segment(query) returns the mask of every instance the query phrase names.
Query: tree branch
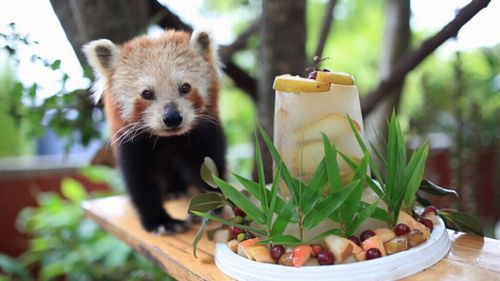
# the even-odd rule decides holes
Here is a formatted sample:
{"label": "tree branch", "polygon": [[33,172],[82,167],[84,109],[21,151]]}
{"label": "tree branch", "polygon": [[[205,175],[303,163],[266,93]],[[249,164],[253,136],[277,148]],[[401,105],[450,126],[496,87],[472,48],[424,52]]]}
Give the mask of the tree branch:
{"label": "tree branch", "polygon": [[363,97],[361,106],[363,115],[366,116],[372,111],[383,98],[390,94],[392,89],[404,80],[405,76],[425,59],[429,55],[433,52],[448,39],[457,35],[458,31],[473,17],[490,3],[490,0],[473,0],[459,11],[454,19],[445,26],[436,34],[422,43],[419,49],[410,52],[402,58],[400,63],[393,69],[386,79],[383,80],[376,89],[371,92],[364,98]]}
{"label": "tree branch", "polygon": [[238,36],[232,44],[225,46],[221,46],[219,49],[219,55],[222,62],[226,62],[231,58],[233,54],[240,50],[244,49],[247,45],[250,38],[258,32],[260,27],[260,19],[256,19],[253,23],[251,23],[249,27]]}
{"label": "tree branch", "polygon": [[330,32],[331,27],[333,19],[334,10],[337,3],[337,0],[330,0],[327,4],[326,10],[325,11],[323,23],[320,32],[320,34],[317,47],[315,52],[315,56],[322,57],[327,38]]}

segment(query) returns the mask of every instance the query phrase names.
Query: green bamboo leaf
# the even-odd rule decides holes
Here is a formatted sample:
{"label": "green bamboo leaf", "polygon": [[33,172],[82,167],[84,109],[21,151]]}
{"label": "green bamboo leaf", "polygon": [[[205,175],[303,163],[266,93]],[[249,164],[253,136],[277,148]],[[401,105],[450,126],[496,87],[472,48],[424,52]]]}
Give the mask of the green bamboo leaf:
{"label": "green bamboo leaf", "polygon": [[267,239],[261,241],[256,244],[258,244],[262,245],[267,244],[279,245],[288,246],[294,246],[304,244],[304,242],[303,242],[294,236],[290,235],[273,235],[273,236]]}
{"label": "green bamboo leaf", "polygon": [[373,143],[369,142],[369,143],[371,150],[375,155],[382,165],[385,167],[387,166],[387,160],[382,156],[381,152],[377,149]]}
{"label": "green bamboo leaf", "polygon": [[[263,200],[260,198],[259,189],[259,184],[234,173],[233,175],[243,186],[246,190],[250,192],[250,194],[256,198],[261,202]],[[276,206],[274,211],[275,213],[279,213],[285,205],[287,203],[278,195],[276,198]],[[268,198],[272,197],[271,196],[271,191],[270,191],[266,189],[266,193],[268,194]]]}
{"label": "green bamboo leaf", "polygon": [[271,229],[271,233],[273,236],[276,235],[281,235],[284,231],[288,225],[290,223],[294,221],[292,218],[293,214],[293,207],[295,206],[293,201],[291,200],[286,203],[286,204],[282,209],[281,211],[276,217],[273,223],[273,225]]}
{"label": "green bamboo leaf", "polygon": [[[295,182],[288,169],[285,164],[282,170],[281,175],[283,180],[287,186],[290,192],[294,201],[297,206],[300,201],[300,196],[299,187],[296,180]],[[279,163],[283,162],[282,159],[268,134],[265,131],[262,127],[258,125],[259,131],[266,145],[270,152],[275,164],[279,166]]]}
{"label": "green bamboo leaf", "polygon": [[[384,186],[383,182],[381,179],[377,179],[378,183],[383,183],[379,185],[369,176],[367,174],[365,177],[366,184],[367,183],[372,190],[381,198],[385,198],[385,191],[382,187]],[[338,151],[339,154],[343,159],[351,168],[351,169],[356,170],[358,169],[358,164],[355,162],[348,156],[340,151]],[[372,160],[369,154],[365,153],[364,157],[368,157],[368,161],[373,172],[373,169],[370,164]]]}
{"label": "green bamboo leaf", "polygon": [[327,231],[326,231],[318,235],[312,239],[307,242],[307,244],[311,244],[313,243],[322,241],[324,238],[330,235],[333,235],[342,236],[342,231],[339,229],[332,229]]}
{"label": "green bamboo leaf", "polygon": [[189,204],[188,211],[206,212],[214,210],[224,206],[228,202],[224,198],[220,193],[212,192],[208,192],[206,193],[201,193],[196,195],[192,197]]}
{"label": "green bamboo leaf", "polygon": [[338,191],[332,192],[325,198],[320,202],[317,205],[309,214],[305,215],[304,220],[304,229],[306,230],[310,229],[328,217],[336,210],[340,207],[351,193],[357,188],[362,188],[363,186],[362,182],[358,180],[352,182],[345,187]]}
{"label": "green bamboo leaf", "polygon": [[457,197],[459,197],[458,193],[455,190],[442,187],[434,183],[429,180],[423,180],[420,185],[419,191],[420,189],[424,192],[434,195],[442,196],[449,195],[453,195]]}
{"label": "green bamboo leaf", "polygon": [[[389,216],[386,210],[383,209],[379,207],[376,207],[374,212],[372,213],[370,217],[386,222],[389,220]],[[369,206],[369,204],[363,201],[361,201],[358,210],[358,212],[362,212],[361,211]]]}
{"label": "green bamboo leaf", "polygon": [[240,228],[244,230],[251,231],[251,232],[260,234],[266,236],[267,234],[265,230],[259,228],[248,226],[249,225],[238,224],[228,220],[226,220],[218,216],[208,213],[192,211],[190,213],[198,216],[204,218],[218,222],[223,224],[226,225]]}
{"label": "green bamboo leaf", "polygon": [[360,211],[357,216],[352,223],[349,223],[346,232],[346,237],[348,237],[354,234],[357,230],[366,220],[369,217],[374,213],[377,207],[378,203],[379,202],[374,202],[367,207]]}
{"label": "green bamboo leaf", "polygon": [[324,147],[324,157],[326,169],[327,172],[330,191],[335,191],[339,190],[342,186],[340,171],[337,161],[337,150],[335,146],[331,143],[329,139],[325,134],[321,133]]}
{"label": "green bamboo leaf", "polygon": [[[386,185],[388,198],[391,202],[395,202],[395,196],[402,193],[398,191],[397,179],[398,175],[397,170],[399,166],[398,157],[398,135],[396,121],[393,113],[390,120],[389,129],[389,134],[387,152],[388,156],[387,157]],[[392,206],[389,206],[391,210]]]}
{"label": "green bamboo leaf", "polygon": [[250,201],[250,200],[234,187],[220,178],[214,176],[213,178],[215,182],[220,188],[226,197],[230,200],[237,206],[243,210],[249,217],[261,224],[266,224],[266,215]]}
{"label": "green bamboo leaf", "polygon": [[[259,141],[256,134],[255,135],[255,151],[256,155],[255,158],[257,166],[257,170],[259,181],[259,190],[261,205],[262,210],[264,214],[268,214],[268,209],[269,205],[266,186],[265,179],[264,168],[260,146]],[[272,216],[272,213],[269,215]]]}
{"label": "green bamboo leaf", "polygon": [[474,216],[466,213],[455,210],[448,209],[444,209],[439,211],[439,215],[443,218],[447,227],[460,231],[466,232],[471,234],[475,234],[484,237],[484,231],[482,226],[478,219]]}
{"label": "green bamboo leaf", "polygon": [[280,176],[281,170],[284,164],[281,162],[277,169],[272,185],[271,189],[270,200],[269,212],[267,214],[267,221],[266,226],[267,224],[267,229],[270,230],[272,229],[272,225],[273,215],[275,211],[277,201],[279,196],[277,192],[278,192],[278,188],[280,183]]}
{"label": "green bamboo leaf", "polygon": [[216,166],[214,162],[211,158],[207,157],[205,157],[200,169],[200,175],[202,180],[210,186],[214,188],[217,188],[217,184],[214,182],[213,178],[214,176],[218,177],[218,171]]}
{"label": "green bamboo leaf", "polygon": [[349,196],[346,200],[341,208],[340,215],[342,221],[347,222],[351,222],[360,204],[364,189],[364,175],[366,175],[367,168],[368,164],[368,158],[364,157],[358,168],[355,173],[355,179],[359,179],[362,183],[362,188],[355,189]]}
{"label": "green bamboo leaf", "polygon": [[404,172],[402,184],[406,186],[405,198],[404,199],[407,208],[412,208],[415,198],[415,196],[420,186],[424,173],[426,160],[428,155],[429,148],[427,143],[426,143],[416,151],[412,156],[409,163]]}
{"label": "green bamboo leaf", "polygon": [[203,218],[202,222],[194,238],[193,243],[193,254],[195,258],[199,258],[197,256],[197,246],[204,232],[204,230],[209,221],[209,219],[207,218]]}
{"label": "green bamboo leaf", "polygon": [[313,209],[316,204],[323,198],[323,190],[328,180],[326,172],[326,166],[324,158],[318,166],[315,171],[312,177],[309,187],[304,190],[303,203],[302,210],[304,214],[309,213],[311,209]]}

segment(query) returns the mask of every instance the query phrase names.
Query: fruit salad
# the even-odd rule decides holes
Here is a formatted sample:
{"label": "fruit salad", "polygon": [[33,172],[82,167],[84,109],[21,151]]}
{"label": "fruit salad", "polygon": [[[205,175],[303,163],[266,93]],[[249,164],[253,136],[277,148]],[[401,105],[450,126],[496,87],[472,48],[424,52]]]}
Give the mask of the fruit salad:
{"label": "fruit salad", "polygon": [[[436,223],[440,223],[437,217],[437,209],[431,206],[425,209],[417,220],[405,212],[401,212],[396,226],[392,228],[363,229],[358,236],[345,237],[334,235],[328,235],[324,239],[313,244],[305,244],[293,246],[287,246],[276,244],[259,244],[262,240],[254,235],[237,227],[227,227],[216,230],[213,238],[218,242],[226,243],[233,252],[241,256],[257,262],[297,267],[306,266],[320,266],[358,262],[375,259],[405,251],[418,246],[428,240]],[[235,221],[245,221],[245,215],[240,214],[234,217]]]}
{"label": "fruit salad", "polygon": [[[353,160],[357,162],[363,157],[363,153],[356,141],[353,131],[348,121],[348,117],[352,118],[355,127],[358,131],[363,132],[363,125],[358,92],[352,76],[345,73],[325,71],[314,71],[306,78],[288,75],[277,76],[272,87],[276,90],[275,105],[274,134],[274,142],[284,161],[292,175],[305,181],[309,181],[315,169],[324,155],[322,139],[322,132],[336,145],[337,149],[347,155]],[[337,159],[340,166],[343,181],[348,182],[352,176],[352,170],[339,155]],[[280,188],[280,194],[286,199],[291,195],[284,184]]]}

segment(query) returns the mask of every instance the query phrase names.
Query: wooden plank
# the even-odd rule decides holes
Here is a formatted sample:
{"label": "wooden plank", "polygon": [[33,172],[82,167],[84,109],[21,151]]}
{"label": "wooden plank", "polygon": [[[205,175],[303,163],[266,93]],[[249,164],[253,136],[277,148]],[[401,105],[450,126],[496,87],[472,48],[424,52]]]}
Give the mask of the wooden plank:
{"label": "wooden plank", "polygon": [[[213,260],[214,243],[203,237],[199,244],[198,251],[198,259],[193,256],[192,242],[197,229],[196,225],[188,232],[171,236],[160,236],[149,233],[143,230],[129,201],[126,196],[115,196],[106,198],[87,201],[83,204],[87,214],[109,232],[113,234],[155,263],[161,268],[179,280],[232,280],[219,271]],[[492,239],[469,235],[462,233],[449,231],[452,244],[452,249],[447,257],[429,269],[404,279],[413,281],[428,280],[500,280],[500,241]],[[186,219],[187,200],[175,200],[166,204],[166,208],[173,217],[180,219]]]}

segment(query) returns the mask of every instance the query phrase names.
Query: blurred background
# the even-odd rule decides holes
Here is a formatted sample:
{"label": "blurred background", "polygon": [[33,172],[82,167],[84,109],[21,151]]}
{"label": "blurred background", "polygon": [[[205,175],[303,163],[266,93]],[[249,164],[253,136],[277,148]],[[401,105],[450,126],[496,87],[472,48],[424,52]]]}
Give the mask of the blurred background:
{"label": "blurred background", "polygon": [[500,104],[500,2],[481,0],[466,1],[394,0],[292,0],[288,1],[270,0],[143,0],[23,0],[0,4],[0,279],[48,280],[64,276],[70,280],[149,280],[170,279],[158,269],[84,217],[80,204],[81,200],[123,192],[123,186],[109,151],[109,137],[100,104],[94,106],[88,97],[93,77],[81,52],[81,46],[92,39],[105,38],[121,43],[139,34],[159,35],[165,28],[187,30],[200,28],[211,31],[219,44],[219,55],[223,66],[223,84],[219,107],[229,146],[227,158],[232,172],[251,178],[253,167],[253,134],[257,122],[272,133],[274,98],[272,83],[276,75],[286,73],[307,76],[306,68],[314,65],[313,56],[330,57],[320,67],[352,73],[360,92],[367,137],[376,144],[385,133],[389,114],[395,109],[407,136],[409,150],[428,140],[431,147],[425,177],[459,192],[460,197],[430,198],[439,207],[451,207],[478,215],[488,236],[500,238]]}

